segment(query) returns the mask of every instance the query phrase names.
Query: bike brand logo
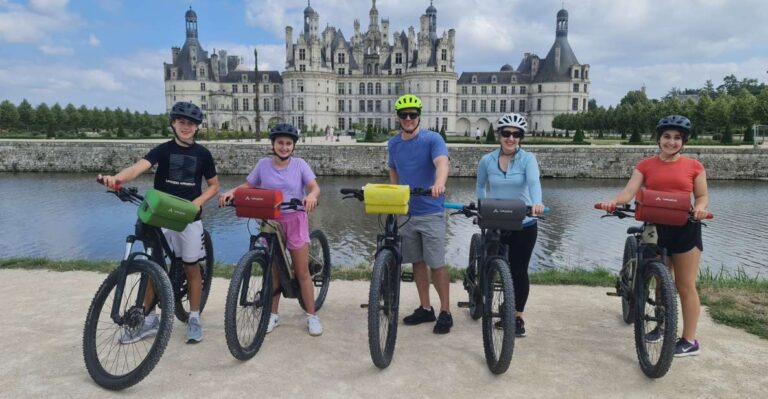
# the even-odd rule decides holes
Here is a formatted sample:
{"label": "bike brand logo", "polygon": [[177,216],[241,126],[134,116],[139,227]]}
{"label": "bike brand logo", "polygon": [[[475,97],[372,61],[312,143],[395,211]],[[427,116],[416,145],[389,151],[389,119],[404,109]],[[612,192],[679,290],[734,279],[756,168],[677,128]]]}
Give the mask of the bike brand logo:
{"label": "bike brand logo", "polygon": [[495,208],[492,213],[504,213],[513,214],[516,212],[513,210],[505,209],[501,209]]}
{"label": "bike brand logo", "polygon": [[675,198],[666,198],[656,197],[656,201],[674,202],[678,202],[679,201]]}
{"label": "bike brand logo", "polygon": [[254,197],[246,196],[245,199],[247,201],[262,201],[265,199],[262,197]]}

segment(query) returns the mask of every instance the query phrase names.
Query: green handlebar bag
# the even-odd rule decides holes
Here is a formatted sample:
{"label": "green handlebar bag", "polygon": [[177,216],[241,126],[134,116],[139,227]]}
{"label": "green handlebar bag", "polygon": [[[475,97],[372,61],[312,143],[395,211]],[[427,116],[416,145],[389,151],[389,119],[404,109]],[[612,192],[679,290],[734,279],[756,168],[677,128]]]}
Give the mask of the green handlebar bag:
{"label": "green handlebar bag", "polygon": [[179,232],[183,231],[190,222],[194,221],[200,209],[192,202],[182,198],[150,188],[145,194],[144,199],[138,209],[138,217],[144,223],[153,226],[165,228]]}

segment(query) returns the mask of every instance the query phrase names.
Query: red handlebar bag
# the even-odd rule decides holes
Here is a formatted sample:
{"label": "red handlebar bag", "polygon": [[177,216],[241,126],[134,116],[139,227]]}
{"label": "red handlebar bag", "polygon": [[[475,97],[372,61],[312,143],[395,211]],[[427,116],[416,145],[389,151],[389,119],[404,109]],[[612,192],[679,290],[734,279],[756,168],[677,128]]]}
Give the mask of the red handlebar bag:
{"label": "red handlebar bag", "polygon": [[245,218],[272,219],[276,219],[280,217],[280,209],[279,205],[283,202],[283,193],[278,190],[272,190],[252,188],[238,188],[234,194],[234,202],[237,216]]}
{"label": "red handlebar bag", "polygon": [[645,189],[641,189],[635,198],[636,204],[635,220],[657,224],[680,226],[684,225],[688,222],[691,205],[690,193],[674,193]]}

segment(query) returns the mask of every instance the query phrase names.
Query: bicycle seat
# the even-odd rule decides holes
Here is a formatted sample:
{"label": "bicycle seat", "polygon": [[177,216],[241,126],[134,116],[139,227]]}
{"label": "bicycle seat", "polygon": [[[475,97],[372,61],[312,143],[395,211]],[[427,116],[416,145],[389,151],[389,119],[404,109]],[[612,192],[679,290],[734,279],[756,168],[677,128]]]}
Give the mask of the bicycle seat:
{"label": "bicycle seat", "polygon": [[629,227],[627,230],[627,234],[638,234],[642,233],[643,229],[643,227],[641,226],[632,226],[634,227]]}

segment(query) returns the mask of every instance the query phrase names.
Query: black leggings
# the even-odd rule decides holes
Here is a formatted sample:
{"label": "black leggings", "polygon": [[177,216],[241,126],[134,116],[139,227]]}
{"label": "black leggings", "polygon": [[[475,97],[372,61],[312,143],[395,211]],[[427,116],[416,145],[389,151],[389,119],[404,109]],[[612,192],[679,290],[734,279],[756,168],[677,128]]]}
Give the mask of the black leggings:
{"label": "black leggings", "polygon": [[508,260],[513,280],[516,312],[523,312],[529,295],[530,285],[528,273],[529,262],[536,242],[538,230],[536,222],[532,225],[525,227],[520,231],[503,231],[501,237],[501,241],[509,246]]}

